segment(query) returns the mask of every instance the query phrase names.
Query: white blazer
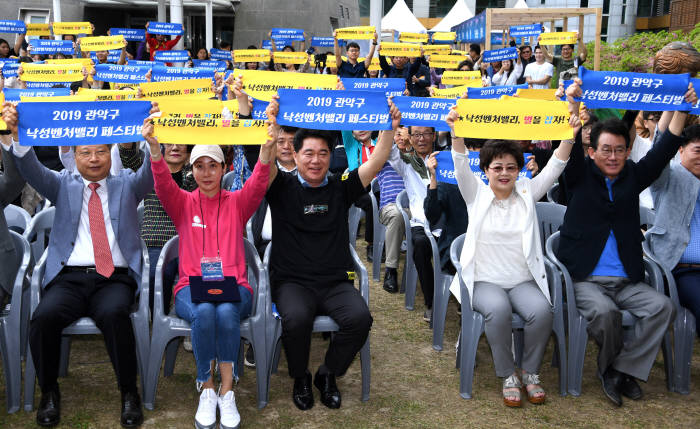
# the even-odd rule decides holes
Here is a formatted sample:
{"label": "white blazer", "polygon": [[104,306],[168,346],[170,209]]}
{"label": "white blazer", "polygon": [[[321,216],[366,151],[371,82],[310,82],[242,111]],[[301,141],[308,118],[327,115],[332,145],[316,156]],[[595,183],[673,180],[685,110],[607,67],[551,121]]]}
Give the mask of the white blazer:
{"label": "white blazer", "polygon": [[[522,236],[523,250],[530,272],[543,294],[551,304],[551,300],[546,277],[538,223],[535,208],[535,203],[542,198],[562,173],[567,163],[553,155],[543,170],[533,179],[526,178],[518,180],[515,185],[515,193],[524,200],[527,212],[526,226]],[[474,264],[476,248],[476,241],[484,218],[495,197],[490,187],[472,173],[467,154],[456,153],[453,149],[452,153],[455,169],[455,174],[460,192],[467,205],[469,221],[461,256],[460,258],[461,276],[469,292],[470,304],[473,296],[474,280]],[[459,282],[456,276],[451,285],[450,290],[461,303]]]}

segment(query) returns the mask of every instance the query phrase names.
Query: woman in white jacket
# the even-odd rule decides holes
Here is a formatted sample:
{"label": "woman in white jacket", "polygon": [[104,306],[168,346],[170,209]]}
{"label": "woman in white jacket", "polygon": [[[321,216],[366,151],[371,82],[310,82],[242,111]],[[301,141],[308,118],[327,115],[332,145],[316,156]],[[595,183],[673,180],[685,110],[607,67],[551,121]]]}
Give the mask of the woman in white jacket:
{"label": "woman in white jacket", "polygon": [[[552,312],[541,247],[535,206],[564,170],[574,141],[563,141],[543,170],[533,179],[517,179],[524,162],[521,150],[516,141],[494,140],[486,142],[480,153],[480,167],[488,177],[488,186],[471,172],[463,139],[455,137],[453,125],[458,115],[454,109],[446,119],[452,134],[452,154],[459,190],[466,203],[470,219],[460,260],[461,276],[470,294],[472,308],[484,315],[486,336],[491,349],[497,376],[503,378],[503,399],[507,406],[521,406],[520,389],[525,385],[529,402],[540,404],[545,401],[545,393],[540,385],[538,373],[544,351],[552,329]],[[525,320],[522,366],[522,383],[517,374],[513,358],[511,336],[511,318],[513,310]],[[579,124],[578,116],[572,114],[570,124]],[[452,291],[459,298],[459,288],[453,283]]]}
{"label": "woman in white jacket", "polygon": [[517,79],[522,73],[522,65],[519,56],[514,69],[512,60],[503,60],[501,67],[491,78],[492,84],[494,86],[516,85]]}

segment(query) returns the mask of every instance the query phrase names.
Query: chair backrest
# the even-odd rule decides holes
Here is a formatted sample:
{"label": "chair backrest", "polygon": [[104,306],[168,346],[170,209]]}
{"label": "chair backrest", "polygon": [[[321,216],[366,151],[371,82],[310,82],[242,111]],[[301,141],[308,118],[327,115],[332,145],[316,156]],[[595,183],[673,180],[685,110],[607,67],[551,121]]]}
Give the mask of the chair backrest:
{"label": "chair backrest", "polygon": [[[31,260],[31,251],[28,242],[19,234],[13,231],[9,231],[15,250],[11,261],[3,261],[3,263],[8,265],[13,268],[12,276],[11,277],[16,279],[16,283],[18,274],[23,277],[25,276]],[[13,285],[7,285],[11,287]]]}
{"label": "chair backrest", "polygon": [[145,207],[143,201],[138,205],[137,210],[137,215],[138,221],[140,228],[143,224]]}
{"label": "chair backrest", "polygon": [[654,225],[655,215],[655,211],[646,207],[640,206],[640,226],[645,226],[649,229]]}
{"label": "chair backrest", "polygon": [[225,174],[222,179],[222,189],[229,190],[233,184],[233,180],[235,176],[236,173],[232,171]]}
{"label": "chair backrest", "polygon": [[396,202],[399,207],[404,208],[409,208],[410,204],[410,202],[406,190],[402,190],[397,196]]}
{"label": "chair backrest", "polygon": [[8,227],[12,228],[13,227],[21,230],[20,233],[24,233],[28,229],[31,222],[31,215],[22,208],[16,205],[10,204],[5,207],[4,211],[4,215],[6,219]]}
{"label": "chair backrest", "polygon": [[559,246],[560,233],[557,231],[550,235],[547,239],[545,243],[545,253],[547,257],[554,261],[556,257],[555,253]]}
{"label": "chair backrest", "polygon": [[466,233],[464,233],[455,238],[452,243],[450,247],[450,258],[453,265],[459,274],[460,268],[460,264],[459,264]]}
{"label": "chair backrest", "polygon": [[553,203],[557,203],[556,199],[558,192],[559,188],[559,184],[555,184],[547,191],[546,195],[548,202]]}
{"label": "chair backrest", "polygon": [[374,178],[371,182],[371,191],[372,193],[376,193],[380,192],[380,190],[377,178]]}
{"label": "chair backrest", "polygon": [[52,230],[56,208],[52,206],[44,209],[33,217],[28,228],[24,234],[25,239],[29,242],[34,260],[37,262],[48,245],[48,243],[45,236]]}
{"label": "chair backrest", "polygon": [[566,206],[549,202],[536,202],[536,211],[539,225],[541,242],[543,249],[547,238],[557,231],[558,231],[563,222],[566,211]]}

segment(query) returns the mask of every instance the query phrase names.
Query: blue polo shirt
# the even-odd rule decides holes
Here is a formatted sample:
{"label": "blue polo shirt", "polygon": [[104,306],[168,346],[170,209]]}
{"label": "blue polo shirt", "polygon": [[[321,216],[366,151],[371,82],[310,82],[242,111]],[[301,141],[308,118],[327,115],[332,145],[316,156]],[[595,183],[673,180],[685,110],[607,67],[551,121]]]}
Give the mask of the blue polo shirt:
{"label": "blue polo shirt", "polygon": [[337,75],[342,78],[365,78],[366,69],[364,61],[358,61],[357,64],[353,65],[347,61],[342,61],[341,66],[337,71]]}
{"label": "blue polo shirt", "polygon": [[[628,277],[620,258],[616,239],[611,228],[607,241],[596,266],[590,276],[601,276],[624,277]],[[608,189],[610,201],[613,201],[613,197],[612,186],[616,179],[610,180],[609,178],[605,178],[606,185]]]}

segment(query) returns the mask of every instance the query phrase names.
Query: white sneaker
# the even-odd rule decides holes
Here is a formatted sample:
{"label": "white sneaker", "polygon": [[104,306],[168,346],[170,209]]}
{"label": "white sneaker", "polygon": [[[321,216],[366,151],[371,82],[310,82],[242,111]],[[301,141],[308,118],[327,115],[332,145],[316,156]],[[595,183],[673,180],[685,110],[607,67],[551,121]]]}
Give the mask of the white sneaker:
{"label": "white sneaker", "polygon": [[211,387],[203,390],[201,394],[197,411],[195,417],[195,427],[198,429],[214,429],[216,425],[217,395]]}
{"label": "white sneaker", "polygon": [[223,396],[218,396],[218,403],[220,415],[220,429],[236,429],[240,427],[240,416],[236,406],[234,391],[231,390]]}

